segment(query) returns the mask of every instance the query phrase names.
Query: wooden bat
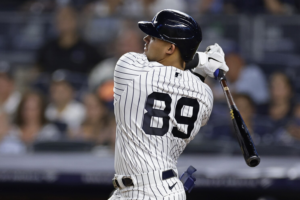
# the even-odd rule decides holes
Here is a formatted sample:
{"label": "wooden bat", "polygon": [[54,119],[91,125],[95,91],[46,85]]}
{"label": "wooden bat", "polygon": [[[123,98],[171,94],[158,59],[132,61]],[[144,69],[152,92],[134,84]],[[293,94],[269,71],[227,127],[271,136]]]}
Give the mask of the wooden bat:
{"label": "wooden bat", "polygon": [[230,91],[228,87],[224,72],[225,71],[219,70],[218,79],[221,85],[227,100],[228,105],[230,110],[230,113],[233,124],[235,130],[235,134],[238,140],[242,153],[244,157],[245,161],[249,167],[256,167],[260,162],[260,158],[256,150],[250,134],[239,111],[235,104]]}

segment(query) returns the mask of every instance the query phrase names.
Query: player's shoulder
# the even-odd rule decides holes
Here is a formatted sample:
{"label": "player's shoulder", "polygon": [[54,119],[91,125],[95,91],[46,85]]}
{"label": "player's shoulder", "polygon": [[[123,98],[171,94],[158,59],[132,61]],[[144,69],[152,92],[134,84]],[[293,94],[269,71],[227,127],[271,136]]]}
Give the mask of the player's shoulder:
{"label": "player's shoulder", "polygon": [[139,63],[141,64],[145,62],[148,62],[147,58],[144,54],[133,52],[130,52],[126,53],[119,58],[120,63],[121,62],[125,62],[129,64]]}

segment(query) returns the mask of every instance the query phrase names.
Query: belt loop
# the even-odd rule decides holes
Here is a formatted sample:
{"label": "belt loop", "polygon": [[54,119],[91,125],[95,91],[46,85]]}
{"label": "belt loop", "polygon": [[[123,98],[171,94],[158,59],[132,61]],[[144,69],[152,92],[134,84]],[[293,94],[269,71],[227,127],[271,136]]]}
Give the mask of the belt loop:
{"label": "belt loop", "polygon": [[122,176],[118,176],[116,180],[120,186],[121,189],[125,188],[125,184],[124,186],[122,179],[123,177]]}

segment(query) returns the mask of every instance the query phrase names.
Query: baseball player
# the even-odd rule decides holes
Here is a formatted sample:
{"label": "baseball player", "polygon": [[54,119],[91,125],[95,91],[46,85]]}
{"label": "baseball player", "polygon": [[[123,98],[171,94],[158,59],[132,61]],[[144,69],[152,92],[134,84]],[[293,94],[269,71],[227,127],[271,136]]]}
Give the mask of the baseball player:
{"label": "baseball player", "polygon": [[138,26],[147,35],[144,39],[145,45],[143,54],[131,52],[122,56],[116,64],[114,76],[114,103],[116,122],[115,169],[116,173],[112,183],[116,189],[109,200],[124,199],[154,199],[158,200],[165,199],[186,199],[185,191],[183,185],[179,179],[176,164],[178,158],[188,144],[199,131],[201,126],[205,125],[209,118],[213,104],[213,97],[211,89],[203,82],[206,77],[215,77],[217,68],[228,72],[224,59],[224,54],[220,46],[216,44],[208,47],[206,52],[196,52],[202,39],[201,29],[195,20],[187,14],[174,10],[166,9],[157,13],[151,22],[139,22]]}

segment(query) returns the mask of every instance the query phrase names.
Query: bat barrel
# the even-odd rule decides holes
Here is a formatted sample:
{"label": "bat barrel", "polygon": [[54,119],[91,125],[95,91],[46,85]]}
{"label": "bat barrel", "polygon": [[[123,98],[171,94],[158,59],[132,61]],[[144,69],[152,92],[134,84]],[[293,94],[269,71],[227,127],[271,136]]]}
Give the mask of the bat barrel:
{"label": "bat barrel", "polygon": [[257,166],[260,162],[260,159],[257,152],[255,148],[254,142],[252,140],[250,133],[239,112],[236,106],[231,106],[231,116],[235,131],[235,134],[239,143],[245,161],[248,166],[253,167]]}
{"label": "bat barrel", "polygon": [[249,157],[246,161],[247,165],[251,167],[257,167],[255,166],[259,165],[260,161],[260,157],[258,156],[253,156]]}

